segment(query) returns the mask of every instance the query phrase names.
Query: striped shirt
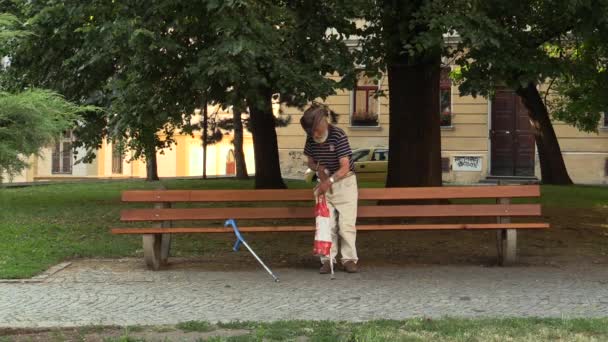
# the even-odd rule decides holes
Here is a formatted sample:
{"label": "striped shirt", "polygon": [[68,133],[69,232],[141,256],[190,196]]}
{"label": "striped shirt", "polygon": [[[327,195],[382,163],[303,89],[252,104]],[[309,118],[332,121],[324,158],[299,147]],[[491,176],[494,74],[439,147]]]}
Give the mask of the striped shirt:
{"label": "striped shirt", "polygon": [[348,157],[350,161],[350,171],[354,171],[354,163],[352,159],[352,152],[345,132],[341,129],[330,124],[327,140],[323,144],[316,143],[312,137],[308,135],[304,149],[304,154],[307,156],[312,157],[316,164],[318,163],[328,169],[331,173],[335,173],[340,168],[340,164],[339,160],[344,157]]}

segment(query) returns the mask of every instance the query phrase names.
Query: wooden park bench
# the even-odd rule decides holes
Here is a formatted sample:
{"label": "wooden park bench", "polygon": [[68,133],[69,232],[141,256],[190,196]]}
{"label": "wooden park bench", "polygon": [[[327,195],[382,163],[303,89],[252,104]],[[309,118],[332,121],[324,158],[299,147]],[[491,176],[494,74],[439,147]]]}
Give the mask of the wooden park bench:
{"label": "wooden park bench", "polygon": [[[122,192],[122,202],[154,204],[154,208],[122,210],[121,222],[153,222],[144,228],[111,228],[112,234],[143,234],[144,259],[148,267],[155,270],[167,262],[172,234],[215,233],[232,233],[232,228],[223,227],[223,222],[228,219],[251,221],[257,224],[239,227],[242,233],[271,232],[314,232],[313,194],[311,190],[143,190]],[[518,229],[549,229],[549,223],[538,222],[541,212],[541,204],[513,204],[512,198],[540,198],[540,189],[539,185],[511,185],[507,186],[465,186],[422,188],[373,188],[359,189],[360,204],[358,210],[358,220],[357,231],[440,230],[497,230],[497,244],[499,264],[503,265],[514,262],[516,257]],[[207,223],[197,227],[178,227],[172,221],[216,221],[212,225]],[[201,202],[214,207],[176,208],[175,203]],[[422,204],[394,205],[385,205],[388,200],[413,200]],[[259,224],[262,220],[279,220],[288,224]],[[286,205],[287,202],[306,202],[306,206],[301,206]],[[471,199],[484,200],[485,204],[468,204]],[[442,221],[422,224],[421,219],[426,222],[430,219]],[[435,200],[434,204],[424,204],[424,200]],[[517,223],[512,223],[511,218],[520,218]],[[452,201],[465,199],[464,204]],[[393,224],[386,220],[400,220]],[[480,218],[489,222],[479,223]],[[379,206],[376,201],[385,201]]]}

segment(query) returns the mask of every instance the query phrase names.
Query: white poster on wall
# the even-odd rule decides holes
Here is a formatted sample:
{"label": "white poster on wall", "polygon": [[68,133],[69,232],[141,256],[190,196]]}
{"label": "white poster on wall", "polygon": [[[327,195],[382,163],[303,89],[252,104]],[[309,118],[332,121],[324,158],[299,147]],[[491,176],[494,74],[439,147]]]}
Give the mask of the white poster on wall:
{"label": "white poster on wall", "polygon": [[482,171],[482,156],[455,156],[452,167],[454,171],[478,171],[478,172]]}

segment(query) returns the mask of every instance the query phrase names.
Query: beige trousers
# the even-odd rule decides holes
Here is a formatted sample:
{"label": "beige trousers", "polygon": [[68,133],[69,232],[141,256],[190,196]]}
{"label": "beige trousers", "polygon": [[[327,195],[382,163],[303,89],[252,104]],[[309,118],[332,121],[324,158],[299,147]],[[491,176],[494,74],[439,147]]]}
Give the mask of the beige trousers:
{"label": "beige trousers", "polygon": [[[355,175],[351,175],[333,184],[330,191],[326,192],[326,196],[330,213],[332,243],[331,252],[331,257],[335,262],[338,251],[338,233],[341,239],[340,244],[341,259],[342,263],[349,261],[358,262],[356,247],[356,223],[357,217],[358,195],[357,180]],[[321,262],[329,261],[328,257],[322,257]]]}

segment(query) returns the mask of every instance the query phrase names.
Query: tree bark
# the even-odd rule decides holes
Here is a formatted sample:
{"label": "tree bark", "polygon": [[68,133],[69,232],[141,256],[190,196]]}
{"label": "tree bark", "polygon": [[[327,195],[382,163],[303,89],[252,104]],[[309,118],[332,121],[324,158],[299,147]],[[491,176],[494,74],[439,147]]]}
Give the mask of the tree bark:
{"label": "tree bark", "polygon": [[233,108],[234,139],[233,143],[234,149],[234,153],[236,168],[236,179],[249,179],[243,147],[243,134],[242,111],[239,109]]}
{"label": "tree bark", "polygon": [[386,187],[409,187],[442,186],[441,161],[440,112],[439,101],[440,56],[414,64],[389,64],[388,68],[389,98],[389,152],[388,171]]}
{"label": "tree bark", "polygon": [[202,137],[203,155],[203,179],[207,179],[207,157],[208,135],[208,111],[207,104],[205,101],[203,109]]}
{"label": "tree bark", "polygon": [[159,179],[158,175],[157,162],[156,146],[155,141],[156,137],[154,133],[152,133],[147,145],[145,148],[146,168],[146,181],[158,181]]}
{"label": "tree bark", "polygon": [[286,186],[282,179],[279,160],[277,136],[275,126],[275,118],[273,114],[271,100],[272,93],[267,89],[263,89],[258,92],[258,98],[246,100],[250,105],[250,121],[254,147],[255,171],[255,189],[284,189]]}
{"label": "tree bark", "polygon": [[439,91],[441,56],[441,49],[437,46],[426,47],[424,51],[417,51],[412,56],[403,43],[413,41],[422,34],[428,33],[429,28],[427,24],[416,21],[415,15],[425,4],[425,0],[400,1],[387,0],[379,2],[383,29],[382,34],[384,58],[387,64],[389,88],[389,153],[387,187],[407,187],[442,186],[441,161],[440,113],[440,98]]}
{"label": "tree bark", "polygon": [[520,87],[515,91],[522,99],[524,104],[528,110],[531,122],[535,132],[535,140],[538,151],[541,170],[541,180],[543,184],[567,185],[573,184],[565,165],[559,142],[556,135],[547,109],[534,83],[530,82],[526,87]]}

